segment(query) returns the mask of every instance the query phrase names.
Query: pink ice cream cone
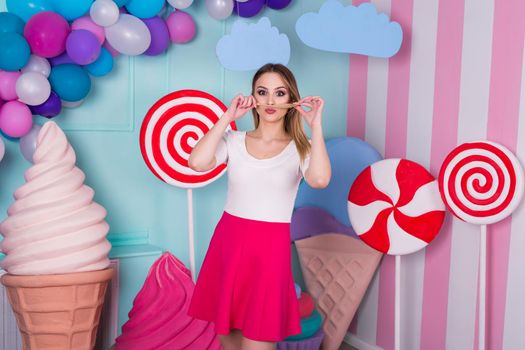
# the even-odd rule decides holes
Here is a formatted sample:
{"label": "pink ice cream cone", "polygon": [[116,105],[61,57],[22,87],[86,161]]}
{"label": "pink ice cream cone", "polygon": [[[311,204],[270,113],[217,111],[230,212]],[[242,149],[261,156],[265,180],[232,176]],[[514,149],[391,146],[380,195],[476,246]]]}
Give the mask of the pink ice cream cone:
{"label": "pink ice cream cone", "polygon": [[177,350],[181,349],[218,350],[222,347],[217,339],[212,323],[195,319],[187,315],[190,301],[193,294],[194,286],[190,272],[175,256],[168,252],[162,255],[152,266],[142,288],[134,300],[132,309],[129,313],[129,320],[122,326],[122,333],[116,340],[116,349],[129,350]]}

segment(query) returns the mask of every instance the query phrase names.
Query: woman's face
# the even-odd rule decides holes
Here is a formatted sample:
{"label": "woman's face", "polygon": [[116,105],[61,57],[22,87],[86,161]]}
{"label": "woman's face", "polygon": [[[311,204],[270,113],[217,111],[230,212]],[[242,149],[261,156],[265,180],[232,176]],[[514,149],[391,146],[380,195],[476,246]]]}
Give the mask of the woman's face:
{"label": "woman's face", "polygon": [[290,102],[290,95],[285,83],[279,74],[274,72],[268,72],[261,75],[255,83],[254,96],[258,104],[260,104],[256,109],[260,117],[267,122],[274,122],[281,121],[287,113],[288,108],[271,108],[272,105],[284,104]]}

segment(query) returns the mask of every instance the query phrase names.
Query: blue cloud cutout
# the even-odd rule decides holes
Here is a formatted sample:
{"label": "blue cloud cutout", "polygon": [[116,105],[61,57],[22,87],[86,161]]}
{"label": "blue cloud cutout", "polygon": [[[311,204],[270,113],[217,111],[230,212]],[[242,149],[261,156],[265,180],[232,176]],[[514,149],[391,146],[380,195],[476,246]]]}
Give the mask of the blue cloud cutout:
{"label": "blue cloud cutout", "polygon": [[272,26],[270,21],[267,17],[263,17],[256,23],[250,24],[241,19],[237,20],[232,27],[231,34],[223,36],[217,44],[216,49],[217,56],[221,64],[227,69],[240,71],[253,70],[257,69],[267,63],[280,63],[286,65],[290,58],[290,43],[288,37],[284,34],[280,34],[277,28]]}
{"label": "blue cloud cutout", "polygon": [[296,23],[296,31],[299,37],[306,45],[320,50],[347,53],[352,53],[385,58],[390,57],[399,51],[403,36],[402,29],[399,23],[390,21],[388,17],[382,13],[378,14],[374,5],[370,3],[364,3],[357,7],[352,5],[344,6],[337,0],[327,0],[322,6],[319,13],[310,12],[301,16]]}

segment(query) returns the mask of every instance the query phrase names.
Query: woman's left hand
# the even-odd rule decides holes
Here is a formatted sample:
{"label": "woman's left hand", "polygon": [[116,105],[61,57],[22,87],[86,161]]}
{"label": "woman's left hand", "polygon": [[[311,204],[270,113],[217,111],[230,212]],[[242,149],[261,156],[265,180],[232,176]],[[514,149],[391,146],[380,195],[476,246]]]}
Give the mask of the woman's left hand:
{"label": "woman's left hand", "polygon": [[[321,125],[323,108],[324,104],[324,100],[319,96],[308,96],[298,101],[297,106],[295,106],[295,109],[298,110],[305,120],[310,128],[314,127],[318,125]],[[302,106],[309,108],[306,112],[302,107]]]}

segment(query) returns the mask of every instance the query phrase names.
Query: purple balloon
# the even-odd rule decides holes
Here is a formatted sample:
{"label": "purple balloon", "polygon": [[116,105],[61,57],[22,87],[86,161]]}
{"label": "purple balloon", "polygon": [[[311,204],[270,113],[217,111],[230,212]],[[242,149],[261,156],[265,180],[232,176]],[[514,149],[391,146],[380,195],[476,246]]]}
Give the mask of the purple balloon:
{"label": "purple balloon", "polygon": [[101,49],[101,45],[96,35],[87,30],[81,29],[77,30],[73,30],[68,36],[66,42],[66,51],[70,58],[76,63],[82,65],[86,65],[96,61],[96,60],[100,54]]}
{"label": "purple balloon", "polygon": [[291,2],[291,0],[267,0],[267,6],[275,10],[279,10],[284,8],[288,6]]}
{"label": "purple balloon", "polygon": [[63,64],[72,64],[76,63],[67,55],[67,52],[64,52],[64,53],[58,56],[51,58],[47,59],[49,60],[51,65],[54,66],[55,66]]}
{"label": "purple balloon", "polygon": [[143,54],[150,56],[155,56],[160,54],[164,52],[168,47],[170,42],[170,38],[168,28],[166,24],[163,19],[158,16],[146,19],[141,19],[146,25],[151,35],[151,43],[148,49]]}
{"label": "purple balloon", "polygon": [[250,0],[246,2],[242,2],[234,1],[234,13],[235,13],[241,17],[247,18],[252,17],[258,14],[264,6],[265,4],[265,0]]}
{"label": "purple balloon", "polygon": [[51,118],[57,115],[61,112],[61,101],[59,96],[52,90],[49,98],[43,103],[39,105],[35,106],[29,106],[31,110],[32,114],[37,114],[49,118]]}

